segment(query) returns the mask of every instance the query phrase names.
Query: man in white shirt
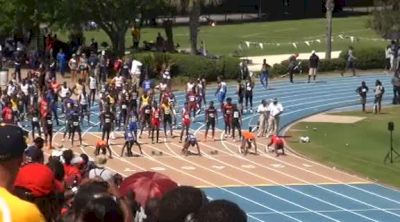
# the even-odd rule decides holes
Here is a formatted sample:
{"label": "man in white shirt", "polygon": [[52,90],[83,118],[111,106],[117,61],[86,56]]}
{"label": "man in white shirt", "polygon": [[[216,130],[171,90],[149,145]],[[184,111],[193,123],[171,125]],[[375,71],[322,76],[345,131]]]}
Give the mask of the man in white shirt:
{"label": "man in white shirt", "polygon": [[139,61],[135,59],[132,60],[130,75],[131,73],[132,78],[132,82],[134,85],[138,85],[140,78],[141,72],[141,68],[143,64]]}
{"label": "man in white shirt", "polygon": [[258,106],[257,111],[258,115],[259,113],[259,117],[258,132],[257,137],[264,137],[267,131],[267,124],[269,112],[268,109],[268,104],[266,100],[262,100],[262,103]]}
{"label": "man in white shirt", "polygon": [[89,173],[89,179],[101,178],[102,180],[106,181],[110,181],[110,182],[114,179],[115,173],[105,168],[105,166],[107,162],[107,156],[103,155],[98,155],[95,160],[96,168],[90,170]]}
{"label": "man in white shirt", "polygon": [[267,137],[269,137],[273,135],[277,135],[277,133],[279,126],[280,116],[283,111],[284,111],[283,107],[281,103],[278,103],[278,99],[276,98],[274,98],[272,102],[273,103],[270,103],[267,109],[268,112],[269,110],[268,127],[268,132]]}

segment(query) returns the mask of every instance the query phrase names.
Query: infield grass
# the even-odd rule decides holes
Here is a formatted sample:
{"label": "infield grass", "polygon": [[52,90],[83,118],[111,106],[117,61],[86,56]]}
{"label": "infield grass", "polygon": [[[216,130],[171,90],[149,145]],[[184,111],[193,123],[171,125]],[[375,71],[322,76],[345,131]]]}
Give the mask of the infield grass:
{"label": "infield grass", "polygon": [[[387,125],[389,121],[395,122],[395,130],[393,133],[393,146],[400,154],[400,107],[384,108],[383,114],[375,115],[371,113],[351,112],[336,114],[334,115],[348,115],[353,116],[366,117],[366,119],[353,124],[317,123],[300,122],[292,127],[287,134],[292,137],[287,139],[288,145],[296,151],[319,162],[365,177],[378,182],[398,187],[400,187],[400,158],[397,158],[393,164],[387,163],[385,164],[383,160],[389,149],[390,136]],[[299,136],[310,136],[311,143],[300,143]]]}

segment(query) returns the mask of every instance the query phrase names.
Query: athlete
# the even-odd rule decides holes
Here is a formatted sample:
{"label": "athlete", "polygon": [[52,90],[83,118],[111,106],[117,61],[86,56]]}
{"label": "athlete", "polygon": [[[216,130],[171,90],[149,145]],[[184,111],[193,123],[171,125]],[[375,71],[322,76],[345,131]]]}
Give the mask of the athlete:
{"label": "athlete", "polygon": [[188,108],[190,113],[193,113],[192,116],[195,117],[198,106],[197,95],[196,90],[193,86],[193,89],[189,92],[187,93],[186,100],[188,104]]}
{"label": "athlete", "polygon": [[222,112],[224,104],[224,103],[227,90],[227,87],[225,82],[223,81],[222,80],[220,76],[219,75],[217,79],[218,85],[217,90],[215,94],[216,95],[218,100],[220,104],[220,108]]}
{"label": "athlete", "polygon": [[82,139],[80,123],[81,122],[80,117],[81,116],[79,113],[79,107],[75,107],[73,113],[72,111],[71,120],[72,124],[71,133],[72,137],[71,138],[71,146],[73,147],[74,142],[75,132],[77,132],[79,137],[80,146],[82,147]]}
{"label": "athlete", "polygon": [[34,105],[30,105],[29,111],[29,115],[31,120],[31,129],[32,139],[36,138],[35,137],[35,129],[37,129],[40,137],[42,136],[41,132],[40,119],[40,115],[39,111]]}
{"label": "athlete", "polygon": [[97,86],[97,80],[94,74],[92,74],[89,78],[89,91],[90,89],[89,98],[89,107],[92,107],[94,104],[96,94]]}
{"label": "athlete", "polygon": [[48,147],[48,149],[52,149],[52,145],[53,129],[53,122],[51,112],[48,112],[44,117],[44,124],[43,124],[45,139],[45,143]]}
{"label": "athlete", "polygon": [[[246,112],[250,111],[250,113],[253,113],[253,94],[254,84],[250,76],[246,81],[245,86],[246,84],[245,98],[245,102],[246,106],[245,111]],[[249,106],[250,104],[250,108]]]}
{"label": "athlete", "polygon": [[109,107],[107,107],[105,111],[100,116],[100,117],[102,124],[102,140],[106,139],[107,144],[109,144],[110,133],[112,129],[112,127],[115,117],[114,113],[111,112]]}
{"label": "athlete", "polygon": [[188,108],[188,104],[186,101],[185,103],[181,113],[182,115],[182,128],[181,130],[179,143],[182,143],[182,140],[184,132],[186,132],[186,135],[184,136],[188,136],[189,134],[190,125],[191,123],[190,112]]}
{"label": "athlete", "polygon": [[205,111],[205,118],[206,126],[205,137],[205,141],[207,140],[208,132],[208,131],[211,126],[212,138],[214,142],[215,140],[215,126],[216,122],[218,119],[217,111],[215,107],[214,106],[214,102],[212,101],[210,101],[209,106]]}
{"label": "athlete", "polygon": [[65,111],[64,101],[71,93],[71,91],[67,85],[67,82],[64,81],[62,86],[61,86],[58,94],[61,100],[61,112],[64,113]]}
{"label": "athlete", "polygon": [[108,150],[109,154],[109,158],[112,159],[112,152],[107,142],[103,140],[100,140],[96,142],[95,153],[94,152],[95,156],[101,155],[100,154],[100,153],[104,155],[106,155]]}
{"label": "athlete", "polygon": [[239,109],[241,112],[242,114],[243,112],[244,105],[243,107],[244,98],[246,89],[246,87],[245,86],[239,78],[238,82],[236,94],[238,95],[238,99]]}
{"label": "athlete", "polygon": [[172,118],[172,108],[168,100],[169,99],[164,99],[163,102],[162,106],[161,104],[161,109],[163,122],[164,132],[165,138],[167,138],[167,126],[169,127],[170,131],[170,136],[172,139],[173,135]]}
{"label": "athlete", "polygon": [[124,136],[125,138],[125,143],[123,147],[122,146],[121,157],[123,157],[124,151],[126,147],[127,149],[127,153],[125,154],[129,157],[132,157],[133,155],[132,151],[132,147],[135,143],[138,147],[141,155],[143,155],[143,153],[141,147],[141,146],[137,141],[135,133],[133,132],[128,128],[126,128]]}
{"label": "athlete", "polygon": [[225,126],[225,138],[229,136],[230,136],[232,127],[233,109],[232,99],[229,96],[226,100],[226,104],[224,105],[223,110]]}
{"label": "athlete", "polygon": [[[274,151],[277,157],[280,155],[285,155],[284,147],[284,143],[283,139],[276,135],[273,135],[268,145],[267,144],[267,148],[266,152],[269,151],[270,146],[274,145],[274,148],[273,153]],[[278,152],[280,149],[281,153],[279,154]]]}
{"label": "athlete", "polygon": [[189,150],[190,146],[196,146],[197,148],[197,155],[201,156],[200,148],[197,140],[194,134],[188,134],[185,140],[185,142],[183,146],[182,153],[187,156],[189,155]]}
{"label": "athlete", "polygon": [[156,143],[159,143],[159,139],[160,123],[161,113],[160,109],[157,104],[157,102],[153,102],[152,112],[151,119],[151,135],[153,145],[154,143],[154,134],[156,131]]}
{"label": "athlete", "polygon": [[89,99],[85,89],[85,86],[82,90],[81,94],[78,97],[79,104],[80,118],[81,124],[83,124],[84,118],[84,116],[87,116],[87,122],[89,127],[90,125],[90,111],[88,107]]}
{"label": "athlete", "polygon": [[242,119],[242,115],[236,104],[234,104],[233,107],[233,116],[231,126],[232,124],[232,137],[235,142],[236,142],[235,137],[235,133],[236,129],[238,130],[239,138],[241,138],[241,131]]}
{"label": "athlete", "polygon": [[143,130],[147,125],[149,132],[149,137],[150,139],[151,131],[151,122],[152,106],[151,108],[150,104],[146,104],[141,110],[141,129],[139,137],[140,139],[143,132]]}
{"label": "athlete", "polygon": [[253,145],[255,149],[255,153],[257,154],[257,147],[256,138],[254,134],[253,132],[252,134],[252,128],[250,127],[248,132],[243,132],[242,135],[243,136],[242,141],[240,148],[241,153],[242,153],[247,156],[249,149],[251,149]]}

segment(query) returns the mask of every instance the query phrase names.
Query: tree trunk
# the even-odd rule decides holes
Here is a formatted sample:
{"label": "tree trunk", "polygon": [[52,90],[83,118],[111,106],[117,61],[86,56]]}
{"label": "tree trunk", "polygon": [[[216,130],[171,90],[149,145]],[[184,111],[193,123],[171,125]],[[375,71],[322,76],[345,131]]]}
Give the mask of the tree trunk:
{"label": "tree trunk", "polygon": [[190,38],[191,54],[195,55],[198,51],[197,50],[197,45],[198,31],[200,24],[199,25],[199,20],[201,13],[201,6],[199,1],[196,1],[192,4],[194,4],[190,12],[189,19],[189,24]]}
{"label": "tree trunk", "polygon": [[117,56],[123,56],[125,53],[125,37],[126,29],[121,29],[111,34],[113,35],[109,36],[111,40],[113,51]]}
{"label": "tree trunk", "polygon": [[332,43],[332,17],[334,6],[334,0],[327,0],[326,3],[326,13],[327,23],[326,42],[326,50],[325,59],[331,59]]}
{"label": "tree trunk", "polygon": [[173,31],[172,24],[173,24],[172,20],[168,19],[169,20],[164,20],[163,24],[165,33],[166,35],[167,40],[166,43],[166,51],[171,52],[175,51],[175,47],[173,37]]}

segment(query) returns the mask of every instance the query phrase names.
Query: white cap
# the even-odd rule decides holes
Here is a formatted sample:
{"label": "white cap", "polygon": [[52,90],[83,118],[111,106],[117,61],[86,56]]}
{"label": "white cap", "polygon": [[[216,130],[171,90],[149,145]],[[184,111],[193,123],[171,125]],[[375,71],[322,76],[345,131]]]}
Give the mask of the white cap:
{"label": "white cap", "polygon": [[313,49],[311,53],[314,54],[317,52],[314,50]]}

